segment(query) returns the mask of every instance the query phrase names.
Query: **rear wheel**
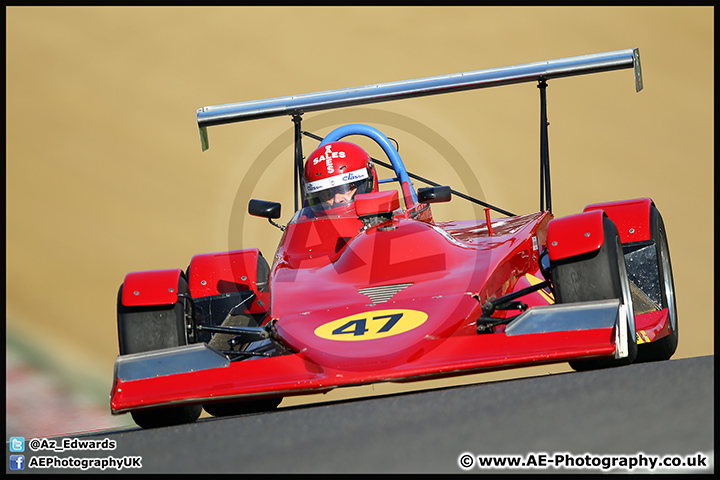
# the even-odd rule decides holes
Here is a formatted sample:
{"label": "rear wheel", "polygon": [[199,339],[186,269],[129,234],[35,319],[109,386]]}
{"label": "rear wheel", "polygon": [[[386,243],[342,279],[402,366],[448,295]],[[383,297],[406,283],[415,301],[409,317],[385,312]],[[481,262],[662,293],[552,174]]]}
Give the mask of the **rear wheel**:
{"label": "rear wheel", "polygon": [[668,360],[675,353],[678,343],[678,325],[673,276],[667,239],[664,223],[662,217],[656,207],[652,204],[650,212],[651,239],[655,244],[662,308],[668,308],[670,334],[652,343],[638,344],[638,362]]}
{"label": "rear wheel", "polygon": [[[556,303],[566,303],[583,302],[613,299],[619,299],[625,308],[627,327],[624,337],[625,347],[628,353],[626,357],[617,359],[611,358],[571,361],[570,366],[576,370],[586,370],[627,365],[635,360],[637,353],[637,344],[635,340],[635,325],[631,294],[622,247],[615,224],[609,218],[603,217],[604,241],[602,247],[597,251],[551,263],[551,272]],[[617,335],[621,334],[618,328]]]}
{"label": "rear wheel", "polygon": [[[174,305],[168,306],[151,306],[129,307],[124,306],[121,301],[123,286],[121,286],[118,295],[118,301],[117,310],[119,349],[121,355],[136,353],[179,346],[187,344],[186,311],[188,307],[185,299],[180,296]],[[151,428],[195,422],[203,410],[200,405],[188,405],[136,411],[130,412],[136,424],[143,428]],[[179,281],[178,290],[180,294],[189,292],[186,280],[181,276]]]}

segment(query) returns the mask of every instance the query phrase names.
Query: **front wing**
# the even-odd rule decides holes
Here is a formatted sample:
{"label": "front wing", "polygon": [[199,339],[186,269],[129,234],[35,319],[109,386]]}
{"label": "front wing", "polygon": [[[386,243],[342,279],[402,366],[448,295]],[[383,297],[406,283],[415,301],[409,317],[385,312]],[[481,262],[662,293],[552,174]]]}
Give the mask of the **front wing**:
{"label": "front wing", "polygon": [[503,333],[455,336],[430,339],[432,349],[426,344],[411,362],[377,370],[340,368],[317,363],[305,352],[232,362],[224,355],[203,343],[149,352],[119,356],[115,364],[115,376],[111,399],[112,414],[119,414],[135,410],[185,404],[203,404],[223,401],[319,393],[343,386],[353,386],[387,381],[405,382],[583,359],[605,357],[622,357],[624,348],[620,340],[629,334],[623,308],[617,300],[558,305],[530,309],[511,323]]}

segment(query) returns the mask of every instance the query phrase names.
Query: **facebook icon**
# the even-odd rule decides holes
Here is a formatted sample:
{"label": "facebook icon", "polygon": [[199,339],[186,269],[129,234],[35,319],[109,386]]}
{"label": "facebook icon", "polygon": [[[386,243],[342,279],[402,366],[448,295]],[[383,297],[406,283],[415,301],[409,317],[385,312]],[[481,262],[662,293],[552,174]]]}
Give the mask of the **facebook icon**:
{"label": "facebook icon", "polygon": [[9,466],[10,470],[24,470],[25,466],[25,460],[24,455],[10,455],[9,460]]}

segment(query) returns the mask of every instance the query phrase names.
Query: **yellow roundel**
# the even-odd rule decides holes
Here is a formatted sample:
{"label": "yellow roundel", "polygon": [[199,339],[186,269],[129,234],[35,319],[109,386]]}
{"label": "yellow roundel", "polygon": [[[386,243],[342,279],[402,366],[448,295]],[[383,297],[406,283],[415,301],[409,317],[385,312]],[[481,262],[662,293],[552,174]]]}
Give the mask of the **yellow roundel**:
{"label": "yellow roundel", "polygon": [[416,328],[423,324],[429,316],[421,311],[402,309],[382,310],[363,312],[332,321],[322,325],[315,329],[314,334],[325,339],[344,341],[356,341],[378,339],[400,334]]}

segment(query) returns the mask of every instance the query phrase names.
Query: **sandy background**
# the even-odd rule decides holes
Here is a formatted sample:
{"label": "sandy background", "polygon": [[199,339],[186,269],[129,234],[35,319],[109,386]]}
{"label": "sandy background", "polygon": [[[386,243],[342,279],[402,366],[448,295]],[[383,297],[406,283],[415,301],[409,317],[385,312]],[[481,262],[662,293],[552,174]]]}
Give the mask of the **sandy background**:
{"label": "sandy background", "polygon": [[[128,271],[186,267],[194,254],[257,246],[270,257],[281,232],[259,219],[248,218],[245,210],[249,197],[283,202],[285,223],[292,212],[291,121],[285,117],[209,128],[211,150],[202,153],[194,115],[198,107],[468,71],[639,47],[646,88],[635,94],[631,69],[552,81],[547,88],[554,213],[559,216],[577,213],[588,203],[651,196],[665,219],[673,262],[681,332],[677,358],[714,354],[713,7],[617,8],[107,8],[35,8],[7,7],[6,281],[8,351],[45,368],[49,379],[102,402],[97,422],[60,427],[23,423],[22,399],[8,374],[8,396],[17,407],[6,416],[27,436],[110,426],[129,418],[111,418],[106,405],[117,348],[115,309],[117,288]],[[371,123],[396,138],[408,169],[482,198],[517,214],[538,209],[539,93],[534,83],[305,115],[304,126],[322,135],[341,123]],[[434,210],[437,221],[477,216],[472,205],[457,199]],[[563,371],[564,366],[476,376],[466,382]],[[473,169],[476,179],[463,178],[442,156],[452,149]],[[64,394],[61,389],[47,392],[32,411],[50,411],[42,405]],[[248,177],[252,164],[268,164],[262,178]],[[381,393],[391,386],[366,389],[365,393]],[[306,155],[317,145],[306,139]],[[449,147],[426,133],[446,139]]]}

